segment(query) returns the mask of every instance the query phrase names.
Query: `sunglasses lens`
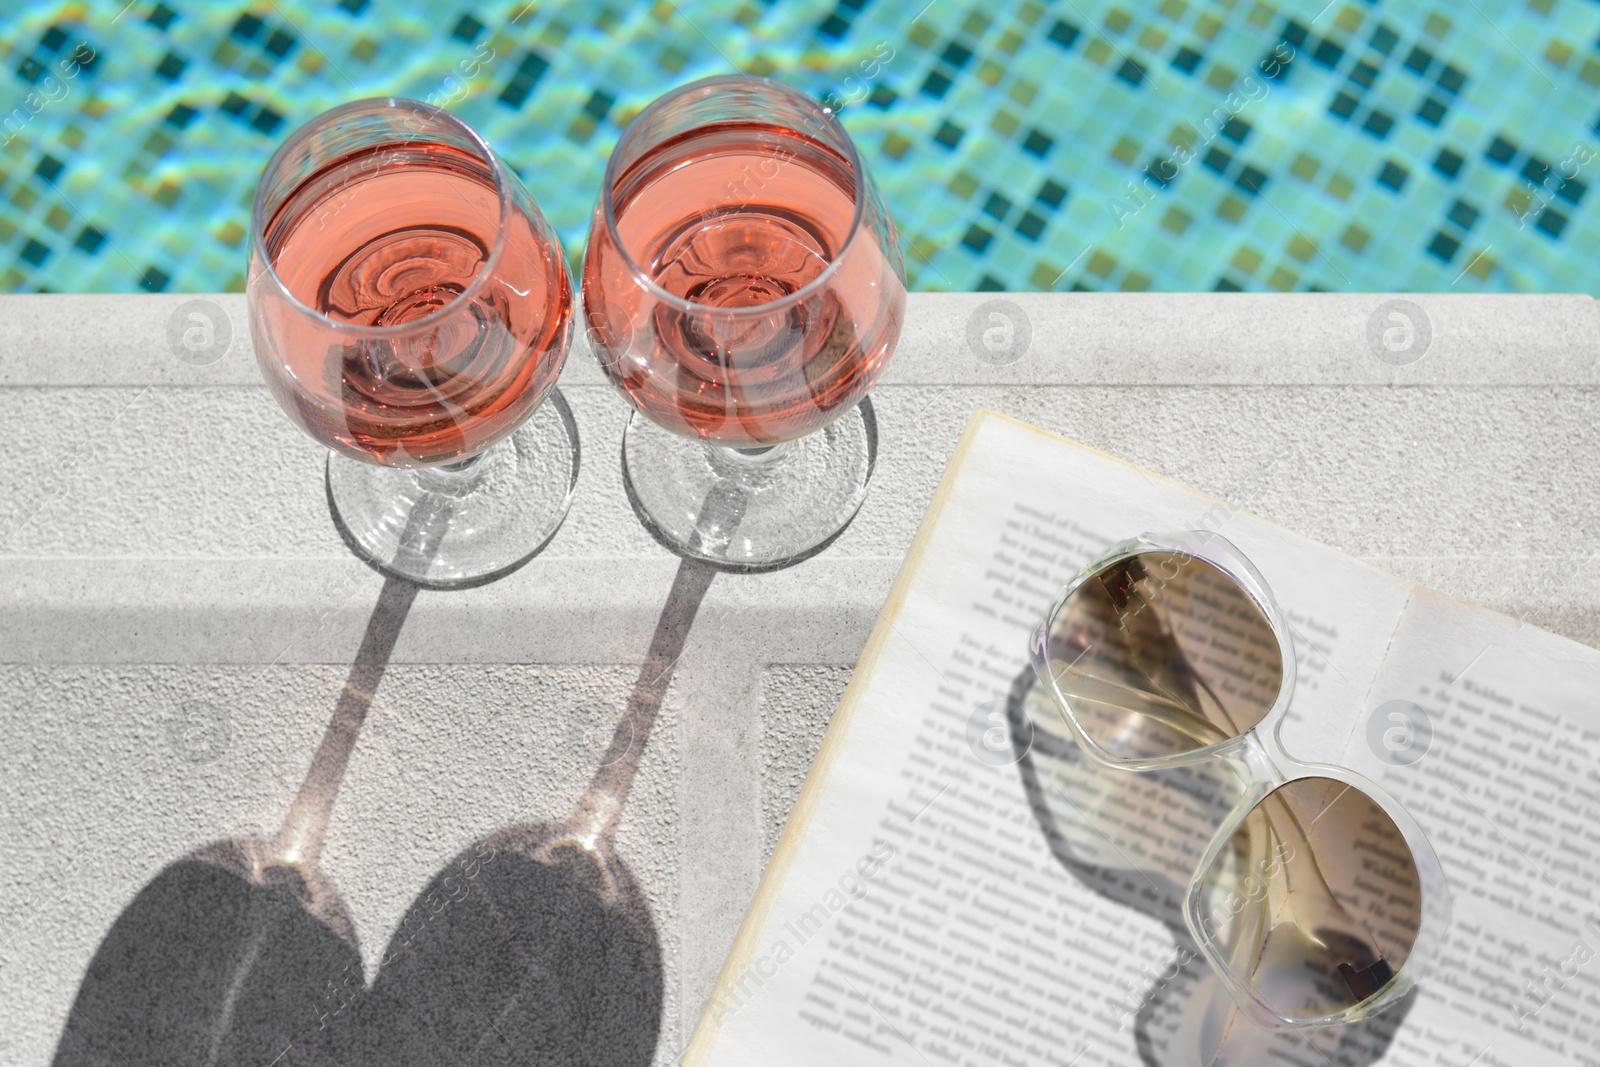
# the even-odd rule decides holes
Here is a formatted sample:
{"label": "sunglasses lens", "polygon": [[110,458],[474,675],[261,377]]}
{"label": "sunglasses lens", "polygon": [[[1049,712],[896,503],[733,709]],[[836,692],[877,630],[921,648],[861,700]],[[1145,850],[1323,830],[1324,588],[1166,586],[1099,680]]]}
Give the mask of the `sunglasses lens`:
{"label": "sunglasses lens", "polygon": [[1232,975],[1279,1015],[1292,1020],[1314,1020],[1350,1008],[1376,995],[1401,968],[1414,944],[1421,917],[1421,890],[1415,862],[1401,832],[1386,812],[1360,789],[1329,778],[1306,778],[1279,787],[1254,808],[1201,879],[1201,935],[1218,949]]}
{"label": "sunglasses lens", "polygon": [[[1169,768],[1159,774],[1135,774],[1091,760],[1068,730],[1053,696],[1044,684],[1034,684],[1022,704],[1031,743],[1019,767],[1028,804],[1056,859],[1085,883],[1114,900],[1149,902],[1148,891],[1157,886],[1162,906],[1176,913],[1189,883],[1217,829],[1233,809],[1241,794],[1237,776],[1226,760],[1208,760]],[[1137,812],[1159,812],[1160,834],[1152,834],[1149,820],[1129,816]]]}
{"label": "sunglasses lens", "polygon": [[1263,611],[1237,582],[1208,561],[1180,552],[1150,551],[1110,564],[1081,583],[1050,620],[1047,651],[1050,671],[1062,699],[1087,734],[1104,750],[1117,758],[1156,758],[1203,748],[1249,731],[1263,719],[1274,703],[1284,682],[1281,645]]}

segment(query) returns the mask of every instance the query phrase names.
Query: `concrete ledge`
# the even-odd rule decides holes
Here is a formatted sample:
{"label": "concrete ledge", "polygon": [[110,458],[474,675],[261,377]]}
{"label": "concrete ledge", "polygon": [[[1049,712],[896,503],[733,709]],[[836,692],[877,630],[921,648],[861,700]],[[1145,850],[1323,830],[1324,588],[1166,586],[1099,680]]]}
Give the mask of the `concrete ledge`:
{"label": "concrete ledge", "polygon": [[[969,294],[911,294],[903,339],[884,384],[1145,384],[1149,385],[1392,384],[1506,385],[1595,383],[1600,375],[1600,303],[1588,295],[1344,294]],[[243,295],[48,295],[4,296],[4,338],[0,338],[0,385],[257,385]],[[212,365],[195,368],[173,357],[166,333],[175,312],[199,299],[222,311],[232,342],[228,352]],[[1414,328],[1429,335],[1424,356],[1403,367],[1372,358],[1368,328],[1375,316],[1388,328],[1387,304],[1409,302],[1424,313]],[[1010,307],[1021,311],[1032,339],[1024,355],[1003,368],[974,358],[967,330],[1001,326]],[[565,381],[569,385],[604,384],[579,337]],[[1001,319],[979,313],[988,304]]]}
{"label": "concrete ledge", "polygon": [[[1600,391],[1600,305],[1587,296],[1183,295],[914,295],[904,341],[875,399],[883,437],[873,493],[855,524],[824,554],[786,572],[714,579],[684,649],[617,842],[645,884],[667,958],[667,1013],[657,1062],[669,1064],[697,1016],[805,766],[969,411],[987,405],[1120,455],[1409,578],[1600,644],[1600,450],[1593,431]],[[0,472],[0,728],[11,741],[0,756],[0,1001],[10,1006],[0,1062],[45,1065],[90,955],[134,892],[167,863],[206,841],[272,826],[280,819],[334,704],[382,582],[345,552],[325,513],[321,451],[288,423],[257,379],[241,296],[0,296],[0,374],[12,450]],[[369,956],[385,943],[418,890],[456,849],[499,826],[568,810],[597,766],[671,587],[678,563],[639,528],[623,497],[617,455],[626,411],[579,344],[561,380],[584,438],[584,467],[571,517],[544,554],[509,578],[469,592],[418,595],[336,805],[326,860]],[[175,311],[205,300],[233,333],[229,352],[205,367],[178,360],[166,334]],[[230,742],[208,762],[174,747],[171,723],[196,702],[228,717]],[[1394,299],[1420,307],[1430,341],[1420,359],[1381,348]],[[1028,343],[1015,361],[997,366],[1026,316]]]}

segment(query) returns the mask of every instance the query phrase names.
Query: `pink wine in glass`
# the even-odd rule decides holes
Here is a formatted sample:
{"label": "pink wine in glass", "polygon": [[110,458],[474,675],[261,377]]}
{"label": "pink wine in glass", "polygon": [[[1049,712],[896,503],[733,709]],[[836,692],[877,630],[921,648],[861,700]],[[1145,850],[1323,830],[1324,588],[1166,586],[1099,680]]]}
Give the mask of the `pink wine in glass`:
{"label": "pink wine in glass", "polygon": [[252,212],[247,299],[258,367],[282,409],[315,440],[331,450],[325,469],[325,491],[334,525],[351,550],[387,575],[428,587],[455,588],[491,580],[525,563],[555,536],[571,504],[579,464],[576,422],[555,384],[571,341],[572,292],[558,238],[525,188],[476,131],[448,112],[413,99],[385,97],[349,102],[317,116],[290,134],[263,169]]}
{"label": "pink wine in glass", "polygon": [[288,294],[322,317],[257,312],[254,325],[269,337],[287,372],[267,378],[281,403],[312,436],[347,454],[391,466],[428,466],[473,454],[511,433],[547,395],[561,369],[572,295],[564,266],[546,234],[523,211],[502,211],[503,199],[487,161],[452,145],[418,141],[373,145],[340,157],[310,174],[288,193],[262,229],[264,250]]}
{"label": "pink wine in glass", "polygon": [[840,151],[796,127],[756,122],[729,122],[700,126],[661,141],[614,178],[609,190],[619,250],[611,246],[607,227],[597,221],[592,239],[603,244],[586,258],[583,285],[589,317],[611,342],[601,364],[636,407],[661,424],[721,445],[754,448],[801,438],[855,407],[881,375],[901,331],[906,296],[886,243],[859,222],[855,174]]}

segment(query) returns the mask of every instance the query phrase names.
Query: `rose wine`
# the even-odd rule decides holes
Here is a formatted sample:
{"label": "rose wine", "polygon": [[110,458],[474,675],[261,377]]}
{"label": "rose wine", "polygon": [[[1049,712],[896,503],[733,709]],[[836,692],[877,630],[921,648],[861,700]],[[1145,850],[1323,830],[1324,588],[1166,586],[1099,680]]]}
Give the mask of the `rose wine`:
{"label": "rose wine", "polygon": [[614,178],[611,193],[619,250],[612,241],[601,212],[585,264],[584,293],[604,368],[636,406],[663,425],[735,448],[768,445],[802,436],[850,410],[878,379],[898,339],[904,312],[904,288],[894,268],[893,237],[884,243],[859,221],[851,162],[823,142],[786,126],[743,122],[704,126],[661,143]]}
{"label": "rose wine", "polygon": [[263,298],[257,311],[258,340],[278,363],[266,376],[286,410],[297,415],[312,435],[345,452],[380,463],[405,466],[441,463],[472,453],[510,433],[540,403],[560,372],[571,309],[571,292],[564,265],[539,221],[525,213],[513,197],[506,213],[487,162],[451,146],[418,142],[383,145],[346,155],[302,180],[262,229],[266,254],[283,285],[300,305]]}

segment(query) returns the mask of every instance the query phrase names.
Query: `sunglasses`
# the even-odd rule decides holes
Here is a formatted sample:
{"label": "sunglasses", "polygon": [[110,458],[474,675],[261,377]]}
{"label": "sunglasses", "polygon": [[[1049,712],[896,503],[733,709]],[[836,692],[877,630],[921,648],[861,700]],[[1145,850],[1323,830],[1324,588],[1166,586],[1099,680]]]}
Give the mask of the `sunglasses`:
{"label": "sunglasses", "polygon": [[1262,1029],[1297,1029],[1349,1023],[1378,1014],[1409,994],[1425,961],[1438,954],[1448,922],[1449,896],[1442,868],[1416,821],[1378,786],[1345,769],[1297,761],[1284,750],[1279,733],[1295,689],[1295,662],[1288,624],[1259,573],[1230,542],[1215,533],[1149,535],[1119,544],[1086,567],[1068,584],[1031,640],[1031,661],[1064,726],[1086,755],[1102,764],[1139,772],[1224,760],[1241,791],[1195,864],[1181,905],[1185,923],[1196,945],[1247,1019]]}

